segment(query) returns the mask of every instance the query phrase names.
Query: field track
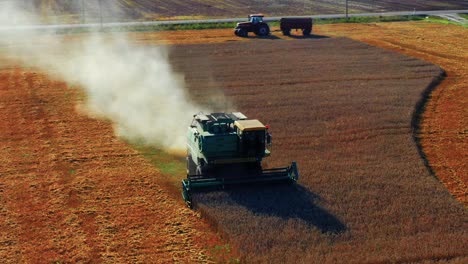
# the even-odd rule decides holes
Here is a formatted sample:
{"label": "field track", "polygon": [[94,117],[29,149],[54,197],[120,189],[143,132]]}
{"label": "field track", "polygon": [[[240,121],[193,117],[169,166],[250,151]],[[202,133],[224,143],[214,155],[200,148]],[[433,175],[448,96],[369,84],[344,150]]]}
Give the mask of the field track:
{"label": "field track", "polygon": [[[199,219],[197,213],[186,209],[158,171],[137,152],[112,136],[112,124],[89,119],[76,111],[75,105],[84,95],[32,69],[22,69],[2,61],[4,66],[0,73],[0,178],[0,246],[0,258],[10,263],[21,262],[48,263],[55,261],[74,262],[181,262],[203,261],[209,257],[205,246],[221,244],[205,221]],[[213,194],[219,202],[213,203],[208,196],[200,198],[201,207],[213,224],[229,223],[230,214],[220,214],[226,202],[229,208],[244,207],[232,221],[246,216],[258,222],[239,223],[239,227],[253,227],[253,231],[263,230],[262,238],[268,238],[270,226],[263,226],[265,222],[287,221],[279,240],[265,240],[255,248],[243,249],[242,255],[255,259],[254,251],[266,253],[267,257],[289,254],[281,242],[297,249],[288,260],[321,258],[332,262],[335,257],[353,260],[417,262],[423,260],[463,262],[466,258],[463,245],[467,243],[466,228],[466,214],[431,177],[420,163],[416,169],[420,173],[413,193],[397,181],[391,188],[403,188],[402,196],[392,197],[405,203],[404,208],[423,212],[417,216],[400,214],[403,206],[396,201],[381,205],[389,208],[379,212],[401,217],[395,220],[383,218],[390,227],[386,229],[376,226],[363,226],[359,214],[341,214],[342,210],[356,210],[346,206],[346,196],[337,206],[329,202],[337,196],[326,190],[329,179],[322,182],[318,174],[305,178],[306,189],[286,189],[286,196],[301,206],[318,205],[312,211],[291,217],[291,211],[261,219],[273,209],[258,206],[267,202],[253,191],[245,191],[246,197],[259,197],[259,203],[253,204],[235,194]],[[441,88],[436,89],[426,111],[419,136],[428,160],[435,173],[460,200],[466,202],[466,164],[462,163],[466,156],[466,75],[462,62],[466,57],[465,32],[458,28],[422,23],[391,23],[371,25],[334,25],[317,27],[318,34],[347,36],[433,62],[443,67],[448,75]],[[264,40],[235,38],[230,30],[198,31],[130,34],[136,41],[143,44],[166,43],[174,44],[236,42],[247,42],[228,46],[236,49],[256,40],[275,50],[275,39]],[[203,78],[213,78],[226,85],[226,93],[236,101],[256,102],[255,95],[241,89],[246,82],[255,87],[256,79],[246,78],[237,84],[221,71],[199,79],[184,66],[181,57],[172,56],[177,68],[186,71],[189,83],[194,92],[203,88]],[[399,75],[414,74],[423,78],[417,81],[428,84],[439,72],[427,63],[405,57],[393,61],[392,56],[384,52],[390,69],[400,71],[391,64],[402,61],[406,68]],[[327,144],[345,141],[358,142],[367,137],[372,142],[380,137],[367,129],[348,130],[345,119],[342,123],[323,124],[336,129],[345,128],[344,133],[326,136]],[[321,170],[350,170],[337,164],[338,168],[320,162],[315,164],[287,151],[276,156],[271,165],[281,165],[292,157],[300,160],[305,175],[311,175],[306,166],[316,166]],[[389,138],[402,136],[409,147],[412,143],[410,123],[382,128]],[[220,227],[220,231],[225,233],[229,243],[242,249],[236,241],[255,242],[257,234],[237,237],[245,231]],[[326,39],[311,40],[357,50],[371,60],[373,48],[351,42],[345,45]],[[281,115],[276,119],[256,108],[255,104],[246,103],[237,105],[256,117],[279,124]],[[288,148],[287,137],[276,128],[275,151]],[[362,210],[391,198],[386,196],[379,200],[368,200],[366,196],[360,196]],[[394,178],[413,185],[412,179],[401,179],[402,175],[416,176],[412,171],[403,172],[395,165]],[[371,182],[376,191],[356,188],[378,198],[382,182]],[[416,198],[420,194],[432,193],[430,209]],[[201,60],[195,54],[189,57],[195,65],[214,66],[210,62]],[[410,122],[412,97],[402,105],[408,108],[404,120]],[[290,84],[285,76],[283,92],[289,92],[285,87],[301,85],[296,79]],[[327,154],[326,146],[320,146],[320,141],[313,140],[314,148]],[[217,56],[225,56],[225,45],[213,44],[218,50]],[[295,142],[295,147],[312,142],[309,136]],[[413,145],[411,159],[418,163],[417,148]],[[316,214],[326,217],[328,223],[316,222]],[[354,79],[352,88],[370,79]],[[447,36],[441,44],[439,35],[443,30]],[[273,197],[274,193],[263,190],[264,197]],[[275,198],[282,211],[287,207]],[[340,68],[345,76],[352,69]],[[267,251],[264,246],[270,246],[278,252]],[[377,85],[384,78],[380,75],[375,81]],[[387,156],[388,160],[399,159],[395,151],[395,157]],[[448,120],[447,108],[454,117]],[[414,82],[411,87],[425,88]],[[208,53],[217,51],[206,46]],[[311,244],[315,244],[314,251],[308,250]],[[359,226],[363,229],[353,234],[354,230]],[[382,217],[376,209],[374,217]],[[335,115],[320,114],[332,119]],[[356,248],[355,241],[364,243]],[[332,136],[337,136],[341,139],[335,142]],[[296,239],[308,231],[308,236]],[[415,249],[414,244],[420,244],[422,248]],[[259,213],[252,218],[252,211]],[[304,251],[310,252],[298,257]]]}

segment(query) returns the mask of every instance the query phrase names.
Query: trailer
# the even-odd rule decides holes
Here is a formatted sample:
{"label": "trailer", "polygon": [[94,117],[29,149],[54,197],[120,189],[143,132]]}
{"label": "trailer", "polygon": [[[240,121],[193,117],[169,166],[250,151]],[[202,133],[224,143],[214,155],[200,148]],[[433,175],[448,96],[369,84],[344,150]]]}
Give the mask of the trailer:
{"label": "trailer", "polygon": [[308,36],[311,34],[312,30],[312,18],[304,18],[299,17],[295,18],[281,18],[280,21],[280,29],[285,36],[290,36],[291,34],[291,30],[293,29],[298,30],[302,30],[302,32],[304,36]]}

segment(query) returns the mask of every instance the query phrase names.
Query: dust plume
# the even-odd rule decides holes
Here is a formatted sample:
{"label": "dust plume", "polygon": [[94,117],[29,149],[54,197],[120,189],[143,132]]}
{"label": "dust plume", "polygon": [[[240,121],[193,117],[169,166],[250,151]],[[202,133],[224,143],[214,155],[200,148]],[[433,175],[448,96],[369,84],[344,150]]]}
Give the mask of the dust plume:
{"label": "dust plume", "polygon": [[26,13],[13,4],[1,2],[0,7],[0,45],[7,55],[22,62],[26,66],[36,67],[75,86],[81,87],[87,94],[86,108],[91,115],[111,120],[114,125],[116,134],[131,141],[136,141],[170,150],[184,149],[186,128],[193,114],[205,109],[192,102],[185,91],[185,85],[183,76],[174,72],[168,60],[168,49],[163,47],[144,47],[131,43],[124,34],[103,34],[96,33],[86,34],[77,41],[68,39],[64,36],[51,32],[29,30],[26,26],[39,24],[39,18],[30,12]]}

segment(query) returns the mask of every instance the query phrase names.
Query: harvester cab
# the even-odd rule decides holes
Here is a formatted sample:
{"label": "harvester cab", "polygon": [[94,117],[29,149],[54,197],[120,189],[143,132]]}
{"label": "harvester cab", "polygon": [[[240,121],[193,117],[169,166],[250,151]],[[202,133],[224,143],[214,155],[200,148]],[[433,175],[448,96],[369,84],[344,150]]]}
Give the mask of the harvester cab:
{"label": "harvester cab", "polygon": [[214,187],[222,187],[239,184],[261,182],[296,182],[299,176],[296,163],[292,162],[291,166],[272,169],[263,169],[261,163],[264,158],[270,156],[272,142],[268,127],[256,119],[249,119],[239,111],[231,113],[216,113],[206,114],[200,113],[195,115],[187,133],[187,178],[182,181],[182,195],[188,206],[192,207],[191,192]]}
{"label": "harvester cab", "polygon": [[248,22],[244,22],[238,23],[234,31],[235,35],[242,37],[248,37],[248,33],[251,32],[259,36],[268,36],[270,33],[270,29],[268,24],[263,20],[264,16],[263,14],[252,14],[248,16]]}

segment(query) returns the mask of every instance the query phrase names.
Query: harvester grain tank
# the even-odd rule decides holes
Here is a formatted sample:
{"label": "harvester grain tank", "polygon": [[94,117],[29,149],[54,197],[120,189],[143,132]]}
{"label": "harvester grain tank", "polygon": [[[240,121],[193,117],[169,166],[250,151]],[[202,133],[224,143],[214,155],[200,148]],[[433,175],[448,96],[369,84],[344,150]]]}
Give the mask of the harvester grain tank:
{"label": "harvester grain tank", "polygon": [[235,35],[242,37],[248,37],[248,33],[251,32],[259,36],[267,36],[270,34],[270,30],[269,25],[265,22],[263,21],[264,15],[262,14],[252,14],[248,16],[248,21],[246,22],[237,23],[237,25],[234,31]]}
{"label": "harvester grain tank", "polygon": [[267,127],[258,120],[250,119],[238,111],[232,113],[214,113],[206,114],[200,113],[195,115],[187,133],[187,178],[182,181],[182,196],[188,206],[192,207],[191,192],[216,187],[224,187],[230,185],[238,185],[254,183],[279,182],[296,182],[299,177],[297,166],[295,162],[286,167],[267,169],[262,169],[262,160],[270,155],[272,139]]}

